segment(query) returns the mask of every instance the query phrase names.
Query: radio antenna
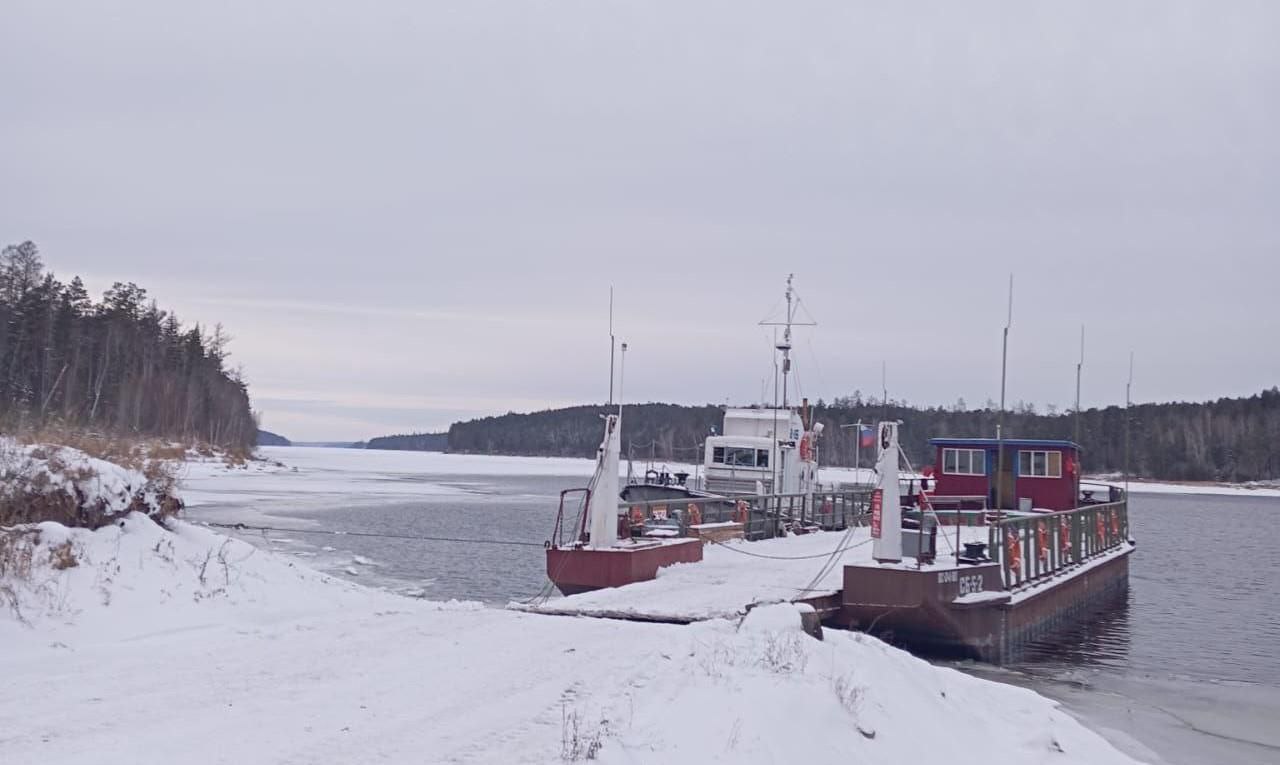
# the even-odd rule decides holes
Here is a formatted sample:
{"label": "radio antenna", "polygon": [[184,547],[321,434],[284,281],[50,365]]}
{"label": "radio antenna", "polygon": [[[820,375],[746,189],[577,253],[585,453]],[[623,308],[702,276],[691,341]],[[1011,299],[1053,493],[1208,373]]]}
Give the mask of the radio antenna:
{"label": "radio antenna", "polygon": [[1004,506],[1004,481],[1005,459],[1003,444],[1003,429],[1006,401],[1007,355],[1009,334],[1012,318],[1013,294],[1013,273],[1009,277],[1007,321],[1003,331],[1001,390],[1000,407],[996,429],[997,441],[998,468],[996,480],[996,494],[997,514],[1000,515]]}
{"label": "radio antenna", "polygon": [[612,406],[614,402],[614,385],[615,353],[616,343],[613,325],[614,289],[611,284],[609,292],[609,317],[610,359],[609,396],[608,405]]}
{"label": "radio antenna", "polygon": [[1081,407],[1081,388],[1082,370],[1084,358],[1085,329],[1083,323],[1080,332],[1080,352],[1079,359],[1076,370],[1076,384],[1074,428],[1074,441],[1078,447],[1080,443]]}

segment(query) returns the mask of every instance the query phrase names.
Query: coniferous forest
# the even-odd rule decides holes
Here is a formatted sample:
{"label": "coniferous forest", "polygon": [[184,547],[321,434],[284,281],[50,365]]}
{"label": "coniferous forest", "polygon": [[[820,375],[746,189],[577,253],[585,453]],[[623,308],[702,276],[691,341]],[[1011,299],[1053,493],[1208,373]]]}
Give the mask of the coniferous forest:
{"label": "coniferous forest", "polygon": [[0,420],[5,430],[65,427],[112,434],[169,438],[186,442],[201,442],[238,450],[252,448],[257,430],[245,384],[238,372],[225,368],[227,337],[218,326],[209,332],[198,326],[184,327],[173,313],[161,310],[144,289],[133,283],[116,283],[95,303],[77,276],[64,284],[45,269],[35,243],[25,242],[3,248],[0,258]]}
{"label": "coniferous forest", "polygon": [[[1136,476],[1165,480],[1246,481],[1280,479],[1280,389],[1273,388],[1252,396],[1201,403],[1135,404],[1128,412],[1129,469]],[[883,418],[900,420],[903,448],[913,465],[927,464],[934,458],[927,441],[933,437],[993,437],[999,415],[994,407],[971,410],[962,406],[922,408],[864,400],[858,394],[813,406],[813,417],[826,425],[820,444],[820,463],[851,467],[857,458],[856,430],[840,427],[855,422],[873,423]],[[526,414],[510,414],[454,424],[448,434],[449,451],[461,452],[591,457],[600,443],[602,406],[581,406]],[[689,462],[701,462],[701,444],[706,435],[722,427],[722,409],[716,406],[682,406],[667,404],[642,404],[623,407],[623,456]],[[1125,468],[1126,414],[1122,406],[1081,411],[1079,425],[1084,470],[1091,473],[1120,472]],[[1018,405],[1003,416],[1006,437],[1075,439],[1076,422],[1074,413],[1038,413],[1029,405]],[[875,456],[868,450],[861,450],[861,465],[869,466]]]}

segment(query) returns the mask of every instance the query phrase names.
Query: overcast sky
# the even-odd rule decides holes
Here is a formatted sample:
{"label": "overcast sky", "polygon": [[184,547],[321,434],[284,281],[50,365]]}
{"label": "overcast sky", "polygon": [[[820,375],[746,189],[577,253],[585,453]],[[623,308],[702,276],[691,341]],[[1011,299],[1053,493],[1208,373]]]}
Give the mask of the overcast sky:
{"label": "overcast sky", "polygon": [[313,0],[82,3],[8,0],[0,8],[0,240],[34,239],[59,277],[81,274],[97,293],[115,280],[138,282],[187,322],[224,323],[266,427],[298,440],[347,439],[440,427],[476,415],[605,400],[608,389],[607,288],[616,286],[616,333],[629,342],[625,398],[696,403],[753,402],[771,375],[771,335],[756,324],[775,310],[789,271],[817,327],[797,330],[796,363],[801,391],[812,398],[878,390],[884,361],[890,396],[921,404],[998,399],[1007,275],[1016,274],[1008,398],[1070,405],[1081,323],[1086,325],[1085,405],[1122,403],[1130,349],[1136,352],[1135,400],[1199,399],[1252,393],[1280,382],[1280,2],[920,3],[657,1],[320,3]]}

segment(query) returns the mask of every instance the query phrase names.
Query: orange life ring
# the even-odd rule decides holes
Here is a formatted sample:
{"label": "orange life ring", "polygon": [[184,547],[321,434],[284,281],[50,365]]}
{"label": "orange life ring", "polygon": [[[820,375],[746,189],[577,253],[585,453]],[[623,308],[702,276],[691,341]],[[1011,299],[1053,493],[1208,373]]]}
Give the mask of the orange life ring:
{"label": "orange life ring", "polygon": [[1049,553],[1050,551],[1047,527],[1044,521],[1039,521],[1036,529],[1038,551],[1039,557],[1042,563],[1047,563],[1049,559]]}
{"label": "orange life ring", "polygon": [[1106,526],[1105,521],[1101,513],[1097,513],[1095,516],[1095,524],[1098,540],[1100,544],[1104,544],[1106,540]]}
{"label": "orange life ring", "polygon": [[702,518],[699,506],[695,503],[690,503],[688,506],[689,524],[694,525],[698,525],[702,523]]}
{"label": "orange life ring", "polygon": [[1006,535],[1006,561],[1008,569],[1013,573],[1017,574],[1021,579],[1021,561],[1020,540],[1018,535],[1014,530],[1010,529]]}
{"label": "orange life ring", "polygon": [[1060,533],[1060,548],[1063,559],[1069,557],[1071,549],[1070,528],[1067,517],[1063,516],[1060,520],[1059,535]]}
{"label": "orange life ring", "polygon": [[799,456],[802,461],[809,461],[811,457],[810,435],[806,433],[801,439],[799,445]]}
{"label": "orange life ring", "polygon": [[736,504],[734,516],[734,522],[744,524],[746,524],[749,516],[749,504],[744,500],[738,500]]}
{"label": "orange life ring", "polygon": [[1114,509],[1110,511],[1111,527],[1112,535],[1119,538],[1120,530],[1118,512]]}
{"label": "orange life ring", "polygon": [[640,506],[632,506],[630,510],[630,521],[632,525],[643,525],[645,518],[644,509]]}
{"label": "orange life ring", "polygon": [[831,498],[827,498],[823,500],[821,507],[821,513],[828,515],[833,514],[833,502]]}

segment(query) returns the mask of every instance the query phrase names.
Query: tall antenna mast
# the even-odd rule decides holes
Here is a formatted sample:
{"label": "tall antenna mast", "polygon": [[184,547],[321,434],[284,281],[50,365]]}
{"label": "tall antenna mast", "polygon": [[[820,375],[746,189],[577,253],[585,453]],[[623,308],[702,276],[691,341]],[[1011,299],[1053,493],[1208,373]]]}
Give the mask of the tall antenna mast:
{"label": "tall antenna mast", "polygon": [[887,411],[888,407],[887,388],[887,361],[882,360],[882,421],[888,421],[888,416]]}
{"label": "tall antenna mast", "polygon": [[615,350],[616,344],[613,326],[613,319],[614,289],[611,284],[609,292],[609,332],[611,348],[610,351],[610,365],[609,394],[608,405],[612,406],[614,402],[614,378]]}
{"label": "tall antenna mast", "polygon": [[1007,321],[1003,331],[1001,391],[1000,406],[996,431],[998,464],[996,494],[998,516],[1004,507],[1004,478],[1005,458],[1003,444],[1003,426],[1006,404],[1007,355],[1008,339],[1012,318],[1013,292],[1013,273],[1009,277],[1008,306]]}
{"label": "tall antenna mast", "polygon": [[790,352],[792,348],[792,326],[816,326],[816,321],[797,321],[795,315],[800,302],[792,284],[794,275],[790,273],[787,278],[787,285],[785,293],[786,309],[784,321],[779,322],[761,321],[759,326],[780,326],[784,328],[782,341],[775,341],[775,348],[781,352],[783,360],[781,372],[782,376],[782,397],[781,406],[786,409],[789,405],[788,394],[788,378],[791,368]]}
{"label": "tall antenna mast", "polygon": [[1127,501],[1129,491],[1129,472],[1130,450],[1130,422],[1131,392],[1133,373],[1134,355],[1132,350],[1130,354],[1129,374],[1126,389],[1125,424],[1124,433],[1124,473],[1125,495]]}
{"label": "tall antenna mast", "polygon": [[625,356],[628,349],[628,344],[624,341],[621,345],[621,367],[619,384],[618,407],[619,422],[621,420],[622,410],[623,387],[625,380]]}
{"label": "tall antenna mast", "polygon": [[1076,371],[1076,389],[1074,413],[1074,441],[1078,446],[1080,442],[1081,387],[1082,369],[1084,358],[1084,326],[1082,323],[1080,335],[1080,353]]}
{"label": "tall antenna mast", "polygon": [[[760,326],[783,327],[783,336],[780,342],[775,339],[775,348],[782,353],[781,381],[782,396],[781,405],[782,409],[789,409],[788,390],[789,374],[791,370],[792,326],[813,326],[817,323],[813,321],[796,321],[796,313],[800,301],[794,290],[793,283],[794,274],[788,274],[785,294],[786,306],[784,320],[780,322],[767,320],[759,322]],[[784,467],[787,452],[779,448],[778,459],[774,461],[774,492],[778,491],[778,480],[786,475]],[[776,403],[777,387],[775,382],[774,439],[781,445],[776,423],[778,404]]]}

